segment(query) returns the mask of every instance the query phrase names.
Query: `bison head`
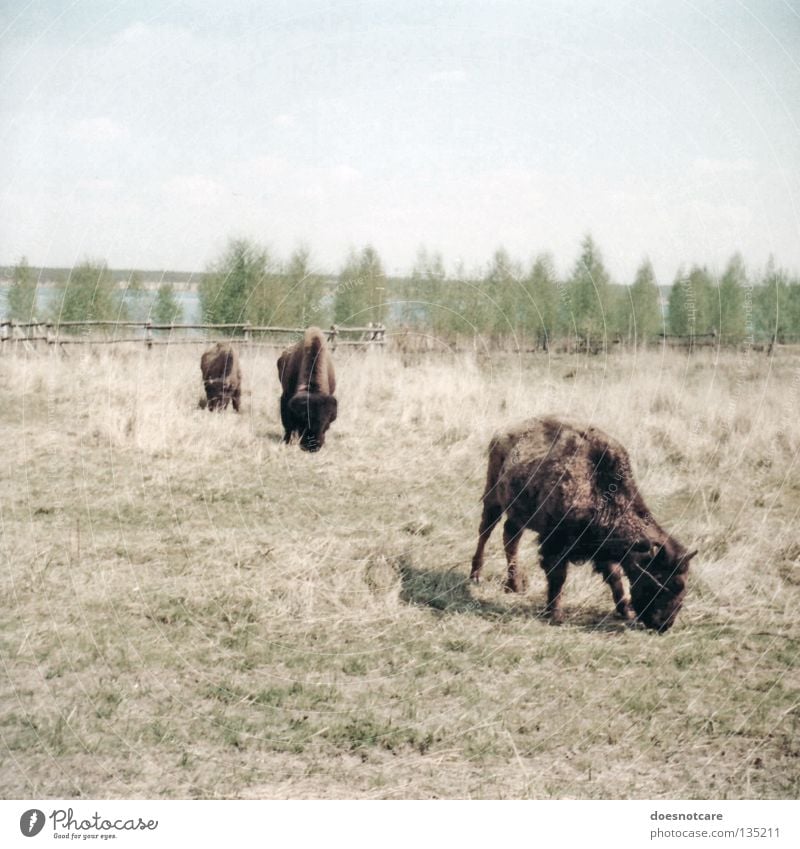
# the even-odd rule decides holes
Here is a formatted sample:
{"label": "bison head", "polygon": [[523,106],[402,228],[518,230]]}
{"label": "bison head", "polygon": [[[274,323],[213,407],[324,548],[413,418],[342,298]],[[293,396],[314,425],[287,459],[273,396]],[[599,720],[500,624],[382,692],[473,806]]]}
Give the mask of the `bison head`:
{"label": "bison head", "polygon": [[296,429],[300,435],[300,446],[302,450],[312,452],[318,451],[324,446],[326,432],[337,416],[337,402],[334,396],[318,393],[300,392],[289,401],[289,410],[295,422]]}
{"label": "bison head", "polygon": [[667,535],[662,541],[653,544],[648,553],[631,553],[627,559],[632,605],[637,615],[637,620],[646,627],[663,633],[672,626],[682,605],[686,589],[686,577],[690,561],[698,551],[688,552],[681,544]]}

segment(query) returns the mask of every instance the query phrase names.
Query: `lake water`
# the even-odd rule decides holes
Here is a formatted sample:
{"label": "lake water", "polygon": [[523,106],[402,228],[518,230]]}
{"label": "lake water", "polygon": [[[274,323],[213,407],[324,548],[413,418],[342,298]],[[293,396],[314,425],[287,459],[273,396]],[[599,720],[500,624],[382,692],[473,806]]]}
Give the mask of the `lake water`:
{"label": "lake water", "polygon": [[[123,303],[127,307],[130,320],[135,321],[146,321],[152,309],[157,295],[157,291],[148,289],[137,293],[126,293]],[[174,296],[180,307],[181,313],[176,319],[176,323],[198,323],[202,320],[199,297],[197,291],[175,291]],[[36,307],[39,316],[49,316],[56,308],[60,290],[53,286],[43,286],[38,288]],[[8,320],[8,285],[0,285],[0,320]]]}

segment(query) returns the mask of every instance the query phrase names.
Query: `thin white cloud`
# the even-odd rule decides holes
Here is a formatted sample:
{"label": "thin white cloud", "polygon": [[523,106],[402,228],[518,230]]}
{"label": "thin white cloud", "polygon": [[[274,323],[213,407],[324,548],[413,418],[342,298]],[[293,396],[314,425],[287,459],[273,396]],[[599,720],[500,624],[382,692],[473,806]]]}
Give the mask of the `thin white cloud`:
{"label": "thin white cloud", "polygon": [[295,126],[296,121],[294,116],[288,113],[285,113],[274,116],[273,120],[273,124],[278,127],[283,128],[290,128]]}
{"label": "thin white cloud", "polygon": [[722,175],[726,176],[736,174],[751,172],[755,170],[755,163],[751,160],[745,158],[731,159],[719,159],[702,157],[694,160],[692,164],[693,170],[704,175]]}
{"label": "thin white cloud", "polygon": [[454,68],[437,71],[429,74],[428,81],[432,83],[445,83],[449,84],[466,82],[467,78],[466,70]]}
{"label": "thin white cloud", "polygon": [[225,187],[215,179],[201,174],[177,176],[166,181],[163,185],[164,193],[173,201],[178,200],[189,208],[193,206],[210,206],[218,203],[226,194]]}
{"label": "thin white cloud", "polygon": [[80,192],[89,192],[97,194],[107,194],[118,189],[119,185],[118,181],[110,179],[96,178],[85,178],[77,181],[76,186],[76,190]]}
{"label": "thin white cloud", "polygon": [[134,22],[121,31],[117,37],[119,41],[127,43],[139,43],[148,39],[152,33],[152,28],[142,22]]}
{"label": "thin white cloud", "polygon": [[106,117],[95,117],[76,121],[69,125],[66,132],[67,137],[73,140],[88,143],[104,143],[116,141],[127,138],[129,133],[127,127]]}
{"label": "thin white cloud", "polygon": [[328,172],[335,183],[344,184],[352,184],[362,179],[362,175],[359,170],[351,166],[342,164],[334,167]]}

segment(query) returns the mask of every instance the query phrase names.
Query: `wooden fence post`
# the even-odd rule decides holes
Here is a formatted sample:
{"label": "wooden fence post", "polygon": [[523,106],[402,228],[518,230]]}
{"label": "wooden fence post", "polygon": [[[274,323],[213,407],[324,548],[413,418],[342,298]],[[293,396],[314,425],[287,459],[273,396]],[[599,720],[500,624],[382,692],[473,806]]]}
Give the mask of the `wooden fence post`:
{"label": "wooden fence post", "polygon": [[335,352],[336,349],[336,343],[337,337],[339,332],[336,324],[332,324],[329,333],[329,339],[330,349]]}
{"label": "wooden fence post", "polygon": [[148,319],[145,325],[145,342],[147,350],[152,350],[153,340],[152,321]]}
{"label": "wooden fence post", "polygon": [[246,345],[251,341],[251,325],[249,321],[248,321],[243,324],[243,340]]}

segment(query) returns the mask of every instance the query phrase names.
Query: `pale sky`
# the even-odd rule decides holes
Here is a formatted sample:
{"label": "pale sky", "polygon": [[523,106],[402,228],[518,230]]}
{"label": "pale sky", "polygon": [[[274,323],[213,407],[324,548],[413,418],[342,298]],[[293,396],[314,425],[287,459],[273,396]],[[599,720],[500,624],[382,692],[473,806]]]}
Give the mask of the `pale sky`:
{"label": "pale sky", "polygon": [[283,258],[304,242],[319,268],[338,272],[350,248],[373,243],[390,273],[408,273],[421,244],[442,253],[447,266],[485,264],[499,245],[525,264],[541,251],[551,252],[561,273],[572,268],[583,235],[591,231],[615,280],[629,283],[643,257],[650,256],[660,283],[671,282],[680,264],[702,262],[719,271],[735,250],[757,271],[773,253],[778,264],[800,272],[800,4],[795,0],[696,2],[580,2],[401,0],[382,2],[139,0],[0,0],[0,264],[12,264],[24,253],[32,265],[68,266],[88,257],[106,259],[111,266],[202,271],[232,236],[253,238]]}

